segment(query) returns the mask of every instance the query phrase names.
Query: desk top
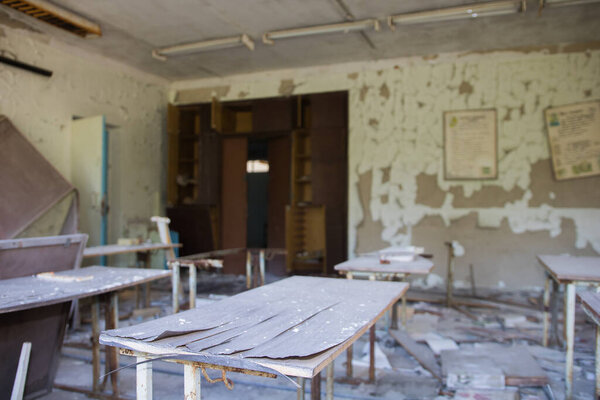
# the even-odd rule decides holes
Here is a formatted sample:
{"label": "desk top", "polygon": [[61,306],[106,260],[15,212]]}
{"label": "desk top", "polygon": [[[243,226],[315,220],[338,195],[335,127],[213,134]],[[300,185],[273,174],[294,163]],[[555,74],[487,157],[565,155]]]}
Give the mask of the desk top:
{"label": "desk top", "polygon": [[415,260],[406,262],[396,261],[391,261],[387,264],[381,264],[379,257],[367,256],[363,256],[348,260],[335,266],[335,270],[346,272],[358,272],[381,273],[421,274],[429,274],[433,268],[433,264],[431,261],[419,256],[415,256]]}
{"label": "desk top", "polygon": [[171,276],[171,271],[167,270],[105,267],[99,266],[92,266],[84,268],[62,271],[50,275],[42,274],[24,277],[0,280],[0,314],[39,307],[110,292],[167,277]]}
{"label": "desk top", "polygon": [[584,309],[589,316],[597,323],[595,324],[600,324],[600,293],[596,293],[591,291],[586,291],[588,292],[583,292],[577,295],[580,299]]}
{"label": "desk top", "polygon": [[547,271],[551,274],[554,279],[560,283],[566,283],[576,281],[581,281],[600,282],[600,257],[583,257],[564,255],[538,255],[538,259]]}
{"label": "desk top", "polygon": [[194,361],[258,371],[275,372],[286,375],[311,378],[355,341],[404,295],[409,284],[393,282],[368,281],[294,276],[221,300],[209,305],[129,327],[102,332],[100,343],[154,355],[172,355],[173,359]]}
{"label": "desk top", "polygon": [[150,252],[150,251],[167,249],[181,247],[181,244],[146,243],[144,243],[137,245],[118,245],[116,244],[100,246],[88,247],[84,249],[83,256],[84,258],[122,254],[127,253]]}

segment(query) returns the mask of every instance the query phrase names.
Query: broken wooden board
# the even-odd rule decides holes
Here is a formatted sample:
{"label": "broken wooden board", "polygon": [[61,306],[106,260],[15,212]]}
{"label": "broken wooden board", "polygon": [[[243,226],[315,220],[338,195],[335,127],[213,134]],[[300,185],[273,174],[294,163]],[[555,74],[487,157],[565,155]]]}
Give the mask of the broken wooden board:
{"label": "broken wooden board", "polygon": [[505,378],[505,386],[543,386],[549,383],[548,378],[544,371],[530,353],[525,346],[504,346],[493,343],[478,344],[472,348],[449,351],[442,352],[442,371],[444,375],[451,369],[455,363],[459,364],[468,360],[487,358],[492,361],[492,365],[500,368]]}
{"label": "broken wooden board", "polygon": [[0,239],[7,239],[15,237],[52,207],[74,190],[74,186],[65,179],[48,161],[17,129],[7,117],[0,115],[0,186],[2,193],[2,201],[0,201]]}
{"label": "broken wooden board", "polygon": [[[58,272],[54,276],[69,276],[70,280],[48,280],[35,276],[31,276],[0,280],[0,314],[66,302],[77,299],[114,291],[159,279],[169,277],[172,272],[167,270],[123,268],[94,266]],[[78,281],[77,277],[86,277],[85,280]]]}
{"label": "broken wooden board", "polygon": [[441,369],[437,361],[435,356],[428,346],[416,343],[406,332],[398,330],[389,330],[389,334],[413,357],[428,371],[436,378],[440,381],[442,381],[442,376]]}
{"label": "broken wooden board", "polygon": [[152,354],[170,354],[175,358],[201,362],[224,363],[242,368],[255,369],[259,366],[267,367],[287,375],[311,378],[348,347],[396,303],[407,290],[408,285],[403,283],[352,280],[295,276],[221,300],[200,309],[195,309],[125,328],[103,332],[100,338],[101,343],[131,350]]}
{"label": "broken wooden board", "polygon": [[121,254],[132,253],[141,253],[175,248],[183,246],[179,244],[147,243],[135,245],[120,245],[116,244],[99,246],[88,247],[84,249],[83,256],[86,258]]}
{"label": "broken wooden board", "polygon": [[471,388],[486,389],[503,389],[505,386],[505,376],[501,368],[498,367],[492,359],[481,353],[475,354],[469,351],[463,350],[450,350],[441,352],[442,374],[446,382],[447,387],[453,389]]}

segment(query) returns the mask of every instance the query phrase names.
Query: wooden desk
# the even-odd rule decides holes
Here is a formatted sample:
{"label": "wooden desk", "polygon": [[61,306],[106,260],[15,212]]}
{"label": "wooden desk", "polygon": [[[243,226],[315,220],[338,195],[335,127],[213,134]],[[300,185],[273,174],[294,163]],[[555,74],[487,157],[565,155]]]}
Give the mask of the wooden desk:
{"label": "wooden desk", "polygon": [[595,346],[595,397],[596,399],[600,398],[600,293],[586,292],[578,295],[584,310],[589,317],[593,320],[596,325]]}
{"label": "wooden desk", "polygon": [[[392,261],[386,264],[382,264],[377,253],[370,253],[370,254],[348,260],[335,266],[334,269],[339,272],[346,275],[347,279],[353,279],[356,272],[366,274],[370,280],[382,279],[391,280],[398,279],[404,282],[408,276],[413,274],[422,275],[428,275],[435,265],[429,260],[420,256],[415,256],[415,260],[406,262]],[[402,315],[403,325],[406,325],[406,300],[403,296],[402,301]],[[397,329],[397,318],[395,306],[392,310],[392,318],[391,329]]]}
{"label": "wooden desk", "polygon": [[[229,383],[224,373],[231,371],[271,377],[281,374],[300,378],[299,394],[303,395],[303,378],[312,378],[312,393],[315,397],[319,391],[320,371],[327,367],[327,386],[328,398],[333,398],[333,360],[370,328],[371,352],[370,379],[375,379],[374,356],[375,322],[404,295],[408,288],[406,283],[377,282],[296,276],[244,292],[202,308],[194,309],[130,327],[102,332],[100,343],[126,349],[126,353],[137,356],[139,361],[146,361],[157,356],[166,356],[169,360],[184,364],[184,386],[186,399],[200,399],[200,372],[205,369],[221,370],[222,378]],[[141,400],[151,399],[152,391],[151,362],[137,365],[137,398]]]}
{"label": "wooden desk", "polygon": [[[255,287],[265,285],[265,269],[266,261],[276,255],[283,255],[287,254],[286,249],[274,248],[232,248],[212,251],[185,256],[168,262],[170,267],[173,271],[172,281],[173,299],[173,313],[179,312],[180,274],[180,267],[189,267],[189,305],[190,309],[195,307],[197,279],[197,273],[196,268],[223,268],[223,258],[226,256],[246,252],[246,285],[248,289]],[[258,259],[258,265],[259,275],[255,275],[257,279],[253,279],[253,270],[257,269],[257,265],[253,260]]]}
{"label": "wooden desk", "polygon": [[[136,245],[121,245],[115,244],[99,246],[88,247],[84,249],[83,256],[85,258],[108,256],[123,254],[134,253],[136,254],[136,266],[146,268],[150,268],[150,253],[154,251],[163,250],[167,250],[182,247],[182,244],[150,243],[143,243]],[[146,308],[150,306],[150,297],[149,284],[144,286],[144,299],[143,303]],[[140,299],[138,287],[136,285],[136,307],[140,307]]]}
{"label": "wooden desk", "polygon": [[[38,275],[0,280],[0,314],[4,314],[42,307],[60,303],[65,303],[87,297],[93,297],[92,304],[92,355],[94,392],[100,392],[99,377],[100,373],[99,325],[100,303],[100,297],[107,293],[105,321],[106,326],[118,327],[118,298],[117,291],[126,288],[170,276],[171,272],[167,270],[152,270],[93,266],[91,267],[62,271],[49,276]],[[118,356],[114,349],[107,349],[106,358],[107,369],[118,365]],[[116,375],[111,380],[114,395],[118,393],[118,379]],[[58,362],[58,351],[55,358],[52,362]]]}
{"label": "wooden desk", "polygon": [[[559,285],[565,285],[564,314],[564,336],[566,340],[565,397],[571,400],[573,392],[573,367],[575,308],[576,286],[600,286],[600,257],[579,257],[564,255],[539,255],[538,259],[546,271],[547,276],[544,290],[543,337],[543,345],[548,346],[548,330],[549,326],[548,315],[549,308],[552,308],[552,335],[558,342],[557,325],[557,296]],[[549,291],[551,284],[553,291]]]}

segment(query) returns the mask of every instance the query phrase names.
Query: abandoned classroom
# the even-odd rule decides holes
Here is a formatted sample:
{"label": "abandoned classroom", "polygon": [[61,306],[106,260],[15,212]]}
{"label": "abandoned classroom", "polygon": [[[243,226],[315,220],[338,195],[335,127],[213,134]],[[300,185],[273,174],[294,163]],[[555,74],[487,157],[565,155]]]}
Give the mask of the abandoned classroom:
{"label": "abandoned classroom", "polygon": [[600,0],[177,0],[0,0],[0,389],[0,400],[43,399],[357,399],[566,400],[600,398]]}

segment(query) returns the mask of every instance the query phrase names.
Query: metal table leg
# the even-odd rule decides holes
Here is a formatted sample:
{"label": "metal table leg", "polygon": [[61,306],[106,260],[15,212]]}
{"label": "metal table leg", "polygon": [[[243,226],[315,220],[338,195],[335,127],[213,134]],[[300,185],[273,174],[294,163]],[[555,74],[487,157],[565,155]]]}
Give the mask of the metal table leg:
{"label": "metal table leg", "polygon": [[[141,364],[137,364],[136,369],[136,395],[137,400],[152,400],[153,383],[152,378],[152,362],[146,362]],[[143,357],[137,357],[137,362],[139,363],[148,360]]]}
{"label": "metal table leg", "polygon": [[[118,292],[113,292],[109,294],[109,299],[106,306],[105,323],[106,329],[117,329],[118,327],[119,316],[118,307]],[[110,346],[105,347],[106,366],[107,372],[113,371],[119,367],[119,354],[117,348]],[[115,396],[118,396],[118,372],[113,372],[110,376],[112,391]]]}
{"label": "metal table leg", "polygon": [[252,287],[252,255],[250,251],[251,250],[247,250],[246,265],[246,284],[248,290]]}
{"label": "metal table leg", "polygon": [[172,303],[173,313],[179,312],[179,296],[180,274],[180,263],[176,262],[171,263],[172,273]]}
{"label": "metal table leg", "polygon": [[100,389],[100,384],[99,380],[100,376],[100,352],[99,335],[100,331],[99,324],[100,306],[100,302],[98,296],[92,297],[91,314],[92,322],[91,320],[92,330],[92,357],[93,391],[97,393]]}
{"label": "metal table leg", "polygon": [[190,266],[189,264],[189,306],[190,310],[195,308],[195,304],[197,288],[197,270],[195,265],[191,264]]}
{"label": "metal table leg", "polygon": [[190,364],[186,363],[184,366],[184,400],[201,400],[201,367],[196,364]]}
{"label": "metal table leg", "polygon": [[259,259],[260,279],[260,286],[263,286],[265,283],[265,250],[261,248],[259,255]]}
{"label": "metal table leg", "polygon": [[572,282],[566,285],[565,295],[566,315],[565,323],[566,339],[566,353],[565,384],[566,382],[565,395],[565,399],[572,399],[573,391],[573,370],[574,348],[574,335],[575,313],[575,301],[576,287]]}
{"label": "metal table leg", "polygon": [[552,279],[548,274],[546,277],[543,298],[543,344],[544,348],[548,346],[548,341],[549,331],[548,333],[549,325],[549,315],[548,310],[549,312],[550,298],[550,287],[552,283]]}

